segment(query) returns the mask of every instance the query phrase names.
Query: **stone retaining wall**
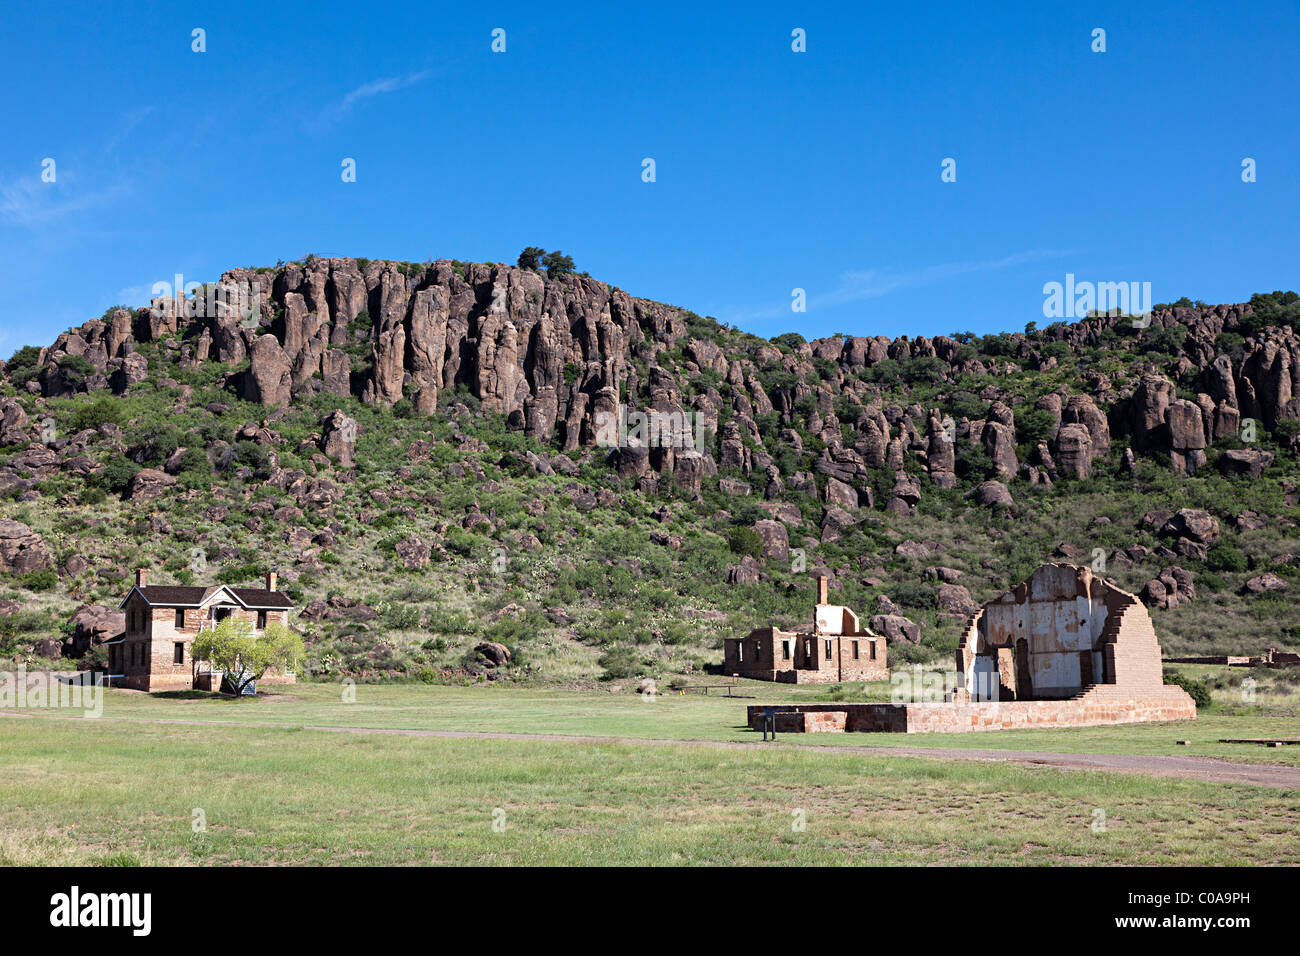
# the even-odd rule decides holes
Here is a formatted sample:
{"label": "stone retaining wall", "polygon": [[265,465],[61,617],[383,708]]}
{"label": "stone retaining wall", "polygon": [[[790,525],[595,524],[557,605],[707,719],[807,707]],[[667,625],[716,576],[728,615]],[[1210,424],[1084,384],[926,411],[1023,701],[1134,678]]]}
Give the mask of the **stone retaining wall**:
{"label": "stone retaining wall", "polygon": [[978,731],[1035,728],[1062,728],[1195,719],[1195,703],[1183,689],[1171,685],[1151,694],[1137,697],[1116,693],[1114,688],[1102,685],[1068,700],[943,703],[804,704],[748,706],[748,722],[751,729],[762,731],[763,712],[772,709],[778,710],[777,731],[796,732],[812,730],[811,721],[815,721],[817,731],[927,733],[932,732],[956,733]]}

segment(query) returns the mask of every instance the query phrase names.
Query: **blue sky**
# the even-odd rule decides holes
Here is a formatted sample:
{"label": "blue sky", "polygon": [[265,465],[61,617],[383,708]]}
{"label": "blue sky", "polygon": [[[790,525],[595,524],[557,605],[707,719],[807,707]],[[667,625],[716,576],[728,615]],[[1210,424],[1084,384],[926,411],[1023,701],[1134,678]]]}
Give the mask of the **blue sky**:
{"label": "blue sky", "polygon": [[[1014,330],[1041,318],[1045,281],[1151,281],[1154,300],[1242,301],[1254,291],[1296,287],[1300,204],[1300,75],[1294,67],[1300,8],[1296,3],[870,4],[498,4],[226,4],[6,4],[0,18],[5,134],[0,150],[0,352],[51,339],[118,302],[142,306],[155,281],[215,279],[225,268],[317,255],[512,261],[525,244],[562,249],[594,276],[637,294],[710,314],[754,333],[907,335]],[[808,312],[790,311],[793,288],[806,289]],[[956,159],[957,182],[941,183],[941,161]],[[343,158],[357,160],[357,182],[341,182]],[[506,29],[506,53],[491,52],[491,30]],[[1241,182],[1243,158],[1257,161],[1257,182]],[[792,29],[806,30],[807,53],[791,51]],[[192,29],[206,30],[206,53],[191,52]],[[1106,29],[1106,53],[1091,52],[1093,29]],[[641,181],[643,158],[655,159],[657,182]],[[56,182],[40,181],[44,158],[56,160]]]}

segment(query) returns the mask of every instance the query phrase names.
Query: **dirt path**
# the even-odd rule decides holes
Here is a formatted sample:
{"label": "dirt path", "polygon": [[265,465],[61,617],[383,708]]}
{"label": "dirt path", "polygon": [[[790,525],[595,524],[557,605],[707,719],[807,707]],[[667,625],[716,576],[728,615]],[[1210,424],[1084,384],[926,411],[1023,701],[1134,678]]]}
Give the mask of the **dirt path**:
{"label": "dirt path", "polygon": [[[262,723],[171,719],[101,717],[97,720],[184,726],[237,727],[270,730],[306,730],[319,732],[494,740],[567,742],[572,743],[704,747],[734,749],[778,748],[803,752],[813,749],[819,752],[985,761],[1043,766],[1059,769],[1105,771],[1300,790],[1300,768],[1259,764],[1242,764],[1215,757],[1089,753],[1066,753],[1010,750],[878,746],[794,745],[753,742],[684,740],[583,735],[537,734],[501,732],[267,724]],[[0,716],[76,720],[85,718],[0,711]]]}

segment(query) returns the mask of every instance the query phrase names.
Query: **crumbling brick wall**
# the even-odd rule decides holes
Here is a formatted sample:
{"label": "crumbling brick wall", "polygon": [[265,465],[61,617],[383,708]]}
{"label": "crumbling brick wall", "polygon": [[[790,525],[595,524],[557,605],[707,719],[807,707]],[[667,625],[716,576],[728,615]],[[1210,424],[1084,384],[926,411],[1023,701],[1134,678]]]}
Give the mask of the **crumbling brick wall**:
{"label": "crumbling brick wall", "polygon": [[957,652],[957,667],[965,688],[974,699],[1027,700],[1070,698],[1094,685],[1117,685],[1139,695],[1163,687],[1159,645],[1147,610],[1136,597],[1082,567],[1066,564],[1046,564],[1037,569],[1027,581],[982,606],[971,618]]}

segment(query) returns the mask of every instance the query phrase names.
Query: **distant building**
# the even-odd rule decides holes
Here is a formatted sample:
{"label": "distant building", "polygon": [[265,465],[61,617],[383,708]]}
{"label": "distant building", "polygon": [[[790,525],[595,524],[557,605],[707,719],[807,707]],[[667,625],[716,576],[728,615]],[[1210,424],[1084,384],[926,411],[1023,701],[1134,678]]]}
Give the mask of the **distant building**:
{"label": "distant building", "polygon": [[828,578],[820,575],[817,579],[818,595],[812,631],[789,632],[773,627],[754,629],[746,638],[726,638],[724,645],[724,670],[729,675],[787,683],[825,683],[883,680],[889,679],[886,639],[861,626],[856,614],[845,606],[828,604]]}
{"label": "distant building", "polygon": [[[277,574],[268,573],[265,588],[237,588],[221,585],[208,587],[190,586],[148,586],[146,569],[136,571],[136,582],[119,605],[126,614],[126,629],[123,637],[108,643],[110,681],[116,686],[148,691],[195,689],[219,691],[224,674],[204,661],[195,660],[191,652],[192,641],[202,632],[229,618],[249,622],[260,633],[272,622],[286,625],[294,603],[284,593],[277,590]],[[262,683],[296,683],[295,674],[270,671],[260,679]]]}

